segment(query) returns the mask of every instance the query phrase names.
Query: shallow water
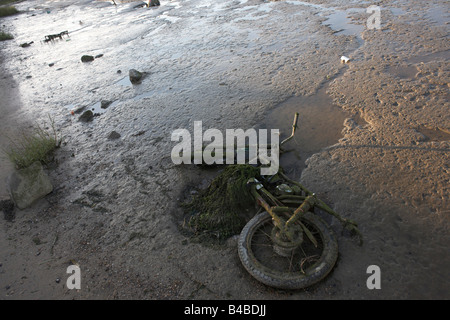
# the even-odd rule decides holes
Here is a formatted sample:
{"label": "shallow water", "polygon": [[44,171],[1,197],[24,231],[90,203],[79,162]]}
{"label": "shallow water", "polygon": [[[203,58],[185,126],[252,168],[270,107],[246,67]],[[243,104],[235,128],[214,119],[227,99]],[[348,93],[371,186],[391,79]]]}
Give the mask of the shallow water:
{"label": "shallow water", "polygon": [[336,31],[336,34],[351,35],[356,36],[359,41],[362,41],[361,34],[364,30],[365,26],[360,24],[352,23],[349,16],[352,12],[360,12],[361,9],[352,8],[354,9],[349,9],[345,11],[336,11],[327,16],[327,20],[323,22],[323,24],[329,26],[332,30]]}
{"label": "shallow water", "polygon": [[339,139],[343,137],[342,132],[344,120],[352,117],[356,122],[360,119],[355,115],[351,115],[338,106],[334,105],[332,99],[326,92],[328,86],[324,86],[311,96],[295,96],[287,100],[274,108],[267,116],[265,126],[267,129],[278,128],[281,134],[280,141],[286,138],[291,134],[294,115],[297,111],[299,113],[298,126],[294,138],[285,144],[283,148],[289,151],[281,155],[280,160],[280,164],[287,172],[291,176],[296,179],[299,179],[302,171],[305,167],[305,161],[311,156],[326,147],[338,143]]}

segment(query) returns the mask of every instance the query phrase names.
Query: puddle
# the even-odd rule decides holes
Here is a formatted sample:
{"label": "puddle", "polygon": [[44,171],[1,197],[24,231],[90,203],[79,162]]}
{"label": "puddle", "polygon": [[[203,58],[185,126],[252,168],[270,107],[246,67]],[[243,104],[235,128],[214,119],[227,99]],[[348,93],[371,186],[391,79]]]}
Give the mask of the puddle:
{"label": "puddle", "polygon": [[94,103],[96,104],[89,106],[90,110],[95,114],[93,115],[100,114],[101,114],[115,107],[119,102],[119,100],[115,100],[117,101],[113,101],[106,105],[105,109],[101,107],[102,103],[100,102]]}
{"label": "puddle", "polygon": [[364,25],[355,24],[351,23],[351,19],[349,18],[349,14],[353,11],[357,11],[360,9],[349,9],[345,11],[336,11],[330,14],[327,18],[322,24],[327,26],[331,28],[332,30],[336,31],[336,34],[351,35],[356,36],[361,42],[362,40],[361,34],[364,30]]}
{"label": "puddle", "polygon": [[415,129],[426,137],[426,141],[439,141],[437,142],[446,141],[450,141],[450,130],[448,129],[444,129],[436,128],[436,129],[424,127],[418,127],[420,128]]}
{"label": "puddle", "polygon": [[[152,91],[145,92],[141,94],[137,95],[135,97],[131,98],[136,101],[137,100],[143,99],[151,97],[155,94],[156,90],[150,90]],[[159,91],[161,91],[160,89]]]}
{"label": "puddle", "polygon": [[438,60],[444,60],[446,61],[449,57],[450,55],[448,49],[447,51],[443,51],[427,55],[413,57],[407,60],[407,62],[412,64],[425,63]]}
{"label": "puddle", "polygon": [[287,0],[286,3],[294,5],[299,5],[311,7],[321,10],[326,10],[328,9],[320,5],[307,2],[291,0]]}
{"label": "puddle", "polygon": [[120,80],[116,82],[116,84],[122,86],[129,87],[133,86],[132,82],[130,81],[129,76],[127,76],[125,77]]}
{"label": "puddle", "polygon": [[406,14],[407,12],[400,8],[390,8],[390,10],[394,16],[400,16]]}
{"label": "puddle", "polygon": [[447,24],[450,19],[450,15],[448,7],[447,7],[434,6],[429,9],[428,9],[426,13],[426,17],[437,25],[439,26],[443,26]]}
{"label": "puddle", "polygon": [[[266,118],[265,127],[268,129],[279,129],[281,134],[280,142],[291,134],[294,115],[297,111],[299,114],[298,127],[293,139],[286,144],[284,148],[291,151],[284,154],[280,157],[280,165],[287,171],[288,175],[298,180],[300,178],[301,172],[305,167],[305,162],[309,157],[318,152],[325,147],[336,144],[342,136],[342,132],[344,120],[351,116],[339,107],[333,104],[332,99],[326,94],[327,86],[320,89],[315,95],[309,96],[299,96],[293,97],[282,103],[269,113]],[[358,124],[362,119],[354,117],[354,119]]]}

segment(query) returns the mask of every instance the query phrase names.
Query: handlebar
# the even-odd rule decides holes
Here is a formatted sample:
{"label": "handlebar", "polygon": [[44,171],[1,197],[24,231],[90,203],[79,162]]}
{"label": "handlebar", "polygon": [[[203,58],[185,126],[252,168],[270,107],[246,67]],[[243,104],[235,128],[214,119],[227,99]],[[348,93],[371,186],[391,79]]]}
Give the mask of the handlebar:
{"label": "handlebar", "polygon": [[291,136],[290,136],[284,140],[280,143],[280,147],[282,145],[294,137],[297,126],[298,118],[299,114],[297,111],[294,116],[294,121],[292,127],[292,131]]}

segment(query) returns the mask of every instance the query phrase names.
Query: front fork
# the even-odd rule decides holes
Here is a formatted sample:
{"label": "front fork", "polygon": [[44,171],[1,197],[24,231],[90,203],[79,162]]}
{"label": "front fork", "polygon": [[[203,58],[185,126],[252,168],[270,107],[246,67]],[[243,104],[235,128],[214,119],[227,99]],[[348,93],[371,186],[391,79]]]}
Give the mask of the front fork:
{"label": "front fork", "polygon": [[[253,178],[247,181],[251,188],[251,194],[255,197],[257,204],[264,208],[271,216],[275,227],[280,230],[279,235],[295,242],[296,236],[295,232],[299,229],[293,227],[294,223],[300,219],[304,214],[314,207],[317,201],[316,197],[314,194],[307,196],[299,207],[292,212],[292,208],[287,207],[281,204],[281,202],[265,189],[263,185],[257,179]],[[276,213],[287,213],[292,214],[287,221]],[[264,194],[273,203],[273,207],[265,200],[261,194]],[[305,231],[305,228],[301,228]],[[301,223],[299,224],[303,227]]]}

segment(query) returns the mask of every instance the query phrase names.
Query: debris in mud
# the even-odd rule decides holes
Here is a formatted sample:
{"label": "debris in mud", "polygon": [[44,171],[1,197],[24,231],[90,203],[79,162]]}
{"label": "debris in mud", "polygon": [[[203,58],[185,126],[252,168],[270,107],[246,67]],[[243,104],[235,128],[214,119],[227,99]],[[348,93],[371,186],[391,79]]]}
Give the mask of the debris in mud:
{"label": "debris in mud", "polygon": [[45,36],[44,42],[48,42],[53,41],[57,39],[58,39],[62,40],[64,35],[69,36],[68,31],[64,31],[57,34],[52,34]]}
{"label": "debris in mud", "polygon": [[344,63],[345,64],[350,62],[350,59],[348,57],[344,56],[342,56],[341,59],[341,63]]}
{"label": "debris in mud", "polygon": [[20,45],[22,48],[30,47],[30,45],[34,43],[33,41],[29,42],[23,43]]}
{"label": "debris in mud", "polygon": [[130,69],[129,72],[129,78],[132,84],[136,84],[140,83],[144,74],[141,72],[134,69]]}
{"label": "debris in mud", "polygon": [[3,211],[5,220],[7,221],[11,221],[14,220],[15,214],[15,207],[14,202],[10,199],[6,199],[4,200],[0,200],[0,211]]}
{"label": "debris in mud", "polygon": [[94,61],[94,57],[90,55],[84,55],[81,57],[81,61],[84,62],[89,62]]}

